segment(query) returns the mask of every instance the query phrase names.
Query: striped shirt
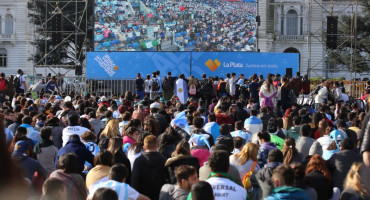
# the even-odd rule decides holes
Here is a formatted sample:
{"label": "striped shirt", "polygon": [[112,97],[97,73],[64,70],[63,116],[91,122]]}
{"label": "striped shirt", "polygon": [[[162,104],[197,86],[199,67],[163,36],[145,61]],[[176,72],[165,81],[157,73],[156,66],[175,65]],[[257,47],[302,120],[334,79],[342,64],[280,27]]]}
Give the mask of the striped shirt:
{"label": "striped shirt", "polygon": [[123,200],[135,200],[139,197],[139,193],[134,189],[127,184],[112,180],[108,180],[110,181],[103,182],[90,186],[89,191],[88,199],[90,200],[93,198],[95,191],[101,188],[108,188],[113,190],[116,191],[117,195],[118,195],[118,199]]}

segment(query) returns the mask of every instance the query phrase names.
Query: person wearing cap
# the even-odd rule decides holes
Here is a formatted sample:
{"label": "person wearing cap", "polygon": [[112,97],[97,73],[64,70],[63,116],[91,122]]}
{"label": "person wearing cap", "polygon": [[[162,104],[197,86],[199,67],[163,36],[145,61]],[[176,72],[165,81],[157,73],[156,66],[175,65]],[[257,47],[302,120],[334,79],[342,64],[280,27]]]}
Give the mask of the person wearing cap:
{"label": "person wearing cap", "polygon": [[340,143],[340,151],[333,154],[329,160],[327,162],[329,170],[332,172],[333,180],[333,185],[334,187],[338,187],[342,192],[343,189],[343,183],[347,174],[351,167],[353,163],[358,162],[362,162],[362,158],[360,154],[359,153],[355,151],[355,147],[351,138],[344,138]]}
{"label": "person wearing cap", "polygon": [[110,105],[107,98],[104,96],[103,95],[100,99],[100,104],[99,102],[98,106],[103,106],[104,104],[107,108],[111,106]]}
{"label": "person wearing cap", "polygon": [[56,81],[56,77],[54,75],[48,82],[45,87],[44,91],[47,93],[51,93],[55,91],[55,87],[59,92],[60,90]]}
{"label": "person wearing cap", "polygon": [[14,146],[14,150],[12,154],[13,160],[15,160],[19,164],[22,169],[24,173],[24,177],[31,181],[33,180],[34,172],[38,172],[40,176],[45,180],[48,176],[48,172],[40,163],[40,162],[28,156],[29,152],[29,142],[24,140],[22,140],[17,142]]}

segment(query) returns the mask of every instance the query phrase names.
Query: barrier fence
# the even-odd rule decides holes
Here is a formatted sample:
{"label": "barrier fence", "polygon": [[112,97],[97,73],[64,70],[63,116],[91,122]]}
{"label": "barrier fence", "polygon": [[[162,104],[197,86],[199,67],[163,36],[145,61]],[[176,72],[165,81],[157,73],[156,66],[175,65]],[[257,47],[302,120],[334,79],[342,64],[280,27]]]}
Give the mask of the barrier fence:
{"label": "barrier fence", "polygon": [[[81,94],[85,92],[100,94],[102,93],[107,96],[118,95],[124,94],[127,91],[135,91],[135,78],[120,78],[122,79],[114,78],[102,78],[96,77],[92,78],[80,77],[74,76],[76,77],[69,77],[57,78],[58,85],[62,92],[68,94],[72,91],[76,92]],[[343,86],[348,95],[353,97],[357,99],[361,97],[362,94],[366,93],[366,81],[343,81]],[[32,91],[34,85],[43,79],[46,80],[43,88],[45,87],[48,79],[48,77],[32,77],[28,76],[26,79],[27,84]],[[312,92],[319,83],[320,85],[320,81],[311,81],[311,90]]]}

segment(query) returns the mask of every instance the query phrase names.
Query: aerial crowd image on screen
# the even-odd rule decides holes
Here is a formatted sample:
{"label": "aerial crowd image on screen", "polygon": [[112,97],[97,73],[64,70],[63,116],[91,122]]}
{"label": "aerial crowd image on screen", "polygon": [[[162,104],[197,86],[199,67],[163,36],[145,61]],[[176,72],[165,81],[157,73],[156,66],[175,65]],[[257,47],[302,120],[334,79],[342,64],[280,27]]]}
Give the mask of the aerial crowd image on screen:
{"label": "aerial crowd image on screen", "polygon": [[257,5],[255,0],[95,0],[95,30],[94,47],[95,51],[256,51],[256,25]]}

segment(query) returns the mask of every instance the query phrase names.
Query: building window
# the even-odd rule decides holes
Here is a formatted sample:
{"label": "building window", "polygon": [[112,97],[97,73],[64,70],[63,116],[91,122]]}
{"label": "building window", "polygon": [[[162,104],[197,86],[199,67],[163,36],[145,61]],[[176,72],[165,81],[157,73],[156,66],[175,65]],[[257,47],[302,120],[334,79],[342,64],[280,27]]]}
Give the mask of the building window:
{"label": "building window", "polygon": [[6,49],[0,48],[0,67],[6,67],[7,61],[6,63],[7,59],[7,53]]}
{"label": "building window", "polygon": [[12,15],[8,14],[5,17],[5,34],[11,35],[13,34],[13,30],[14,24]]}
{"label": "building window", "polygon": [[0,35],[2,32],[2,17],[0,15]]}
{"label": "building window", "polygon": [[286,35],[298,35],[298,15],[296,11],[294,10],[289,10],[286,17],[287,18],[286,21],[287,21],[286,26]]}

